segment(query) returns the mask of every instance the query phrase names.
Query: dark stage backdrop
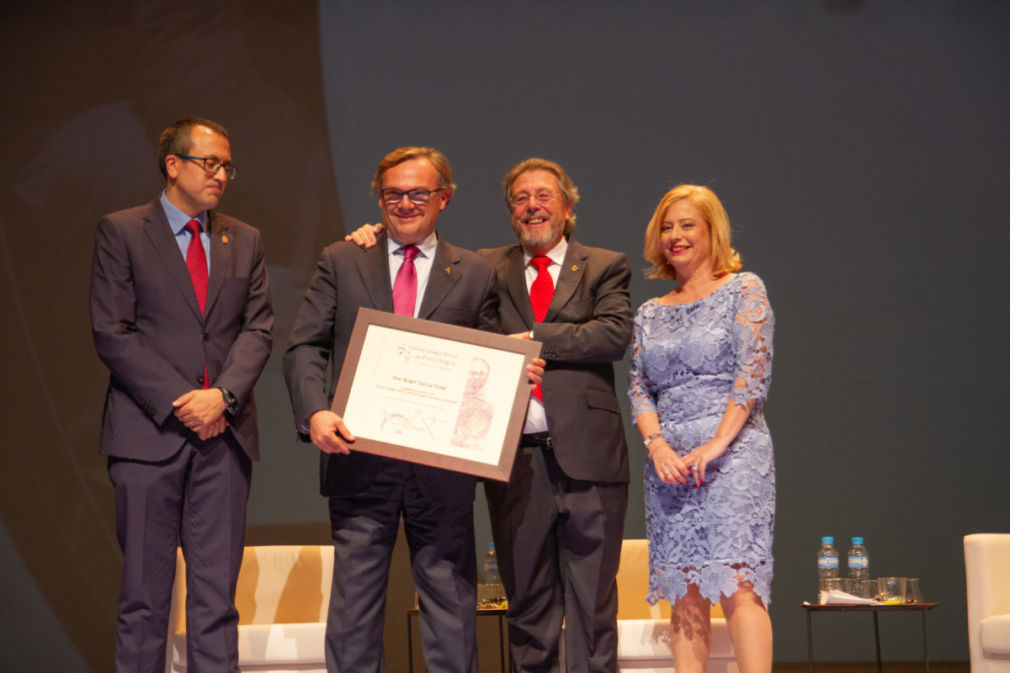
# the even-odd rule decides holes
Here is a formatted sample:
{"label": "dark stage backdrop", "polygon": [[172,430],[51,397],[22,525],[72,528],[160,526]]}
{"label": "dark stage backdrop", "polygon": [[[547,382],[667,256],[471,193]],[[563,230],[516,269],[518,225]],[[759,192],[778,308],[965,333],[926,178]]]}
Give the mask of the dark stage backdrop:
{"label": "dark stage backdrop", "polygon": [[[766,412],[776,445],[779,490],[772,614],[778,662],[805,659],[801,602],[815,596],[814,552],[820,535],[866,537],[873,575],[919,575],[926,599],[941,602],[930,618],[932,655],[939,660],[967,660],[961,537],[968,532],[1010,531],[1010,415],[1002,393],[1010,374],[1010,279],[1005,260],[1010,244],[1010,4],[993,0],[823,0],[812,2],[515,1],[506,3],[312,2],[88,2],[6,2],[0,12],[0,67],[6,92],[0,144],[0,247],[5,443],[0,481],[0,671],[110,671],[120,558],[114,533],[111,488],[95,446],[107,376],[92,347],[86,309],[92,235],[100,214],[151,200],[162,188],[154,157],[156,136],[169,121],[195,113],[228,126],[240,177],[229,188],[221,208],[263,230],[278,322],[275,353],[257,389],[264,445],[249,506],[250,542],[326,542],[325,507],[316,492],[316,452],[295,442],[278,360],[319,248],[378,213],[367,186],[379,157],[399,144],[430,144],[449,154],[460,188],[439,227],[450,241],[475,249],[513,241],[499,183],[508,167],[530,154],[558,160],[582,191],[576,234],[584,243],[621,250],[641,269],[642,230],[656,202],[668,187],[687,180],[712,186],[727,205],[744,264],[765,279],[777,317],[775,376]],[[871,660],[869,632],[860,619],[825,620],[838,639],[820,638],[817,655],[832,660]],[[887,659],[919,656],[916,620],[882,620]],[[628,419],[634,478],[625,537],[644,537],[640,479],[644,454]],[[669,290],[668,284],[635,275],[633,304]],[[387,638],[390,671],[405,670],[398,634]],[[489,537],[483,500],[476,509],[480,547]],[[410,593],[401,552],[396,593]]]}

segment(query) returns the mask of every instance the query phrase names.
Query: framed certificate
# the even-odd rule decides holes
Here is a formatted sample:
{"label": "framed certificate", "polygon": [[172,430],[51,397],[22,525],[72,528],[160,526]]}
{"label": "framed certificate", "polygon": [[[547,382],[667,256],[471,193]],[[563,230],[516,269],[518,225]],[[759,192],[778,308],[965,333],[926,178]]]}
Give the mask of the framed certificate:
{"label": "framed certificate", "polygon": [[357,438],[350,449],[503,481],[509,478],[530,397],[530,386],[524,366],[540,355],[541,343],[443,323],[412,318],[366,308],[359,308],[331,406]]}

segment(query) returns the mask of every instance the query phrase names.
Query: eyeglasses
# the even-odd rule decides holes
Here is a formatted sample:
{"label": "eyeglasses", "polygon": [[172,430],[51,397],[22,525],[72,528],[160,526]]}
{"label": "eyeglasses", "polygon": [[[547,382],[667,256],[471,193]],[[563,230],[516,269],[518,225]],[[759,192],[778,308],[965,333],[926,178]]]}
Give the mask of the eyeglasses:
{"label": "eyeglasses", "polygon": [[216,174],[220,168],[224,168],[226,175],[229,180],[234,180],[237,175],[237,168],[229,162],[222,162],[216,157],[199,157],[182,154],[178,154],[178,157],[195,162],[202,162],[202,166],[205,171],[212,175]]}
{"label": "eyeglasses", "polygon": [[542,204],[550,204],[555,198],[559,196],[558,192],[545,189],[536,191],[533,195],[525,192],[510,196],[508,200],[509,205],[513,208],[518,207],[524,207],[532,201]]}
{"label": "eyeglasses", "polygon": [[414,205],[424,205],[428,203],[432,194],[440,191],[444,188],[438,188],[430,190],[422,188],[417,188],[405,191],[393,188],[380,189],[381,196],[384,202],[390,206],[398,204],[402,199],[405,194]]}

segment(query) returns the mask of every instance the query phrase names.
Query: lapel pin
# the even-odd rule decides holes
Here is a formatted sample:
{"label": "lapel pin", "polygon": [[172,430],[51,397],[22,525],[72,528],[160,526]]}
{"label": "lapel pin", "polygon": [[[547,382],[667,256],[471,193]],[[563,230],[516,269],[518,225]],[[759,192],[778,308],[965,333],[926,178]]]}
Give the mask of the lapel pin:
{"label": "lapel pin", "polygon": [[445,269],[445,273],[448,275],[451,275],[451,267],[448,267],[448,265]]}
{"label": "lapel pin", "polygon": [[227,244],[229,241],[227,235],[223,235],[222,238],[222,242],[223,244]]}
{"label": "lapel pin", "polygon": [[572,273],[573,272],[575,272],[578,270],[578,266],[574,264],[573,264],[571,268]]}

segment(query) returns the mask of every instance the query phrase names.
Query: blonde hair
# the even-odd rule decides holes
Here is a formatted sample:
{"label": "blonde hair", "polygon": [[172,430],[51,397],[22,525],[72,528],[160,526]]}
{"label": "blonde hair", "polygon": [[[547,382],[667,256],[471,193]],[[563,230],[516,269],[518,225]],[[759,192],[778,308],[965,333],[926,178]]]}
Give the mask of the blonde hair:
{"label": "blonde hair", "polygon": [[[559,190],[563,198],[565,205],[573,208],[579,199],[578,190],[565,170],[557,162],[537,157],[531,157],[520,162],[510,169],[506,175],[503,183],[506,205],[511,211],[511,190],[515,181],[522,173],[535,170],[544,170],[552,173],[556,178]],[[575,225],[576,215],[572,211],[565,222],[564,235],[570,234]]]}
{"label": "blonde hair", "polygon": [[661,249],[660,240],[662,224],[668,209],[677,201],[686,200],[700,210],[708,227],[711,241],[711,260],[714,273],[717,277],[739,270],[742,266],[739,254],[731,246],[731,230],[728,216],[723,206],[713,191],[703,186],[684,184],[673,188],[664,195],[657,206],[647,226],[645,234],[644,258],[654,265],[645,272],[648,278],[677,279],[676,270],[666,259]]}
{"label": "blonde hair", "polygon": [[449,191],[455,191],[456,186],[452,181],[452,169],[449,161],[446,156],[434,148],[415,146],[406,146],[395,149],[385,156],[379,164],[371,183],[372,189],[376,195],[381,193],[383,176],[387,170],[403,162],[413,159],[423,158],[428,160],[436,170],[438,174],[439,188]]}

